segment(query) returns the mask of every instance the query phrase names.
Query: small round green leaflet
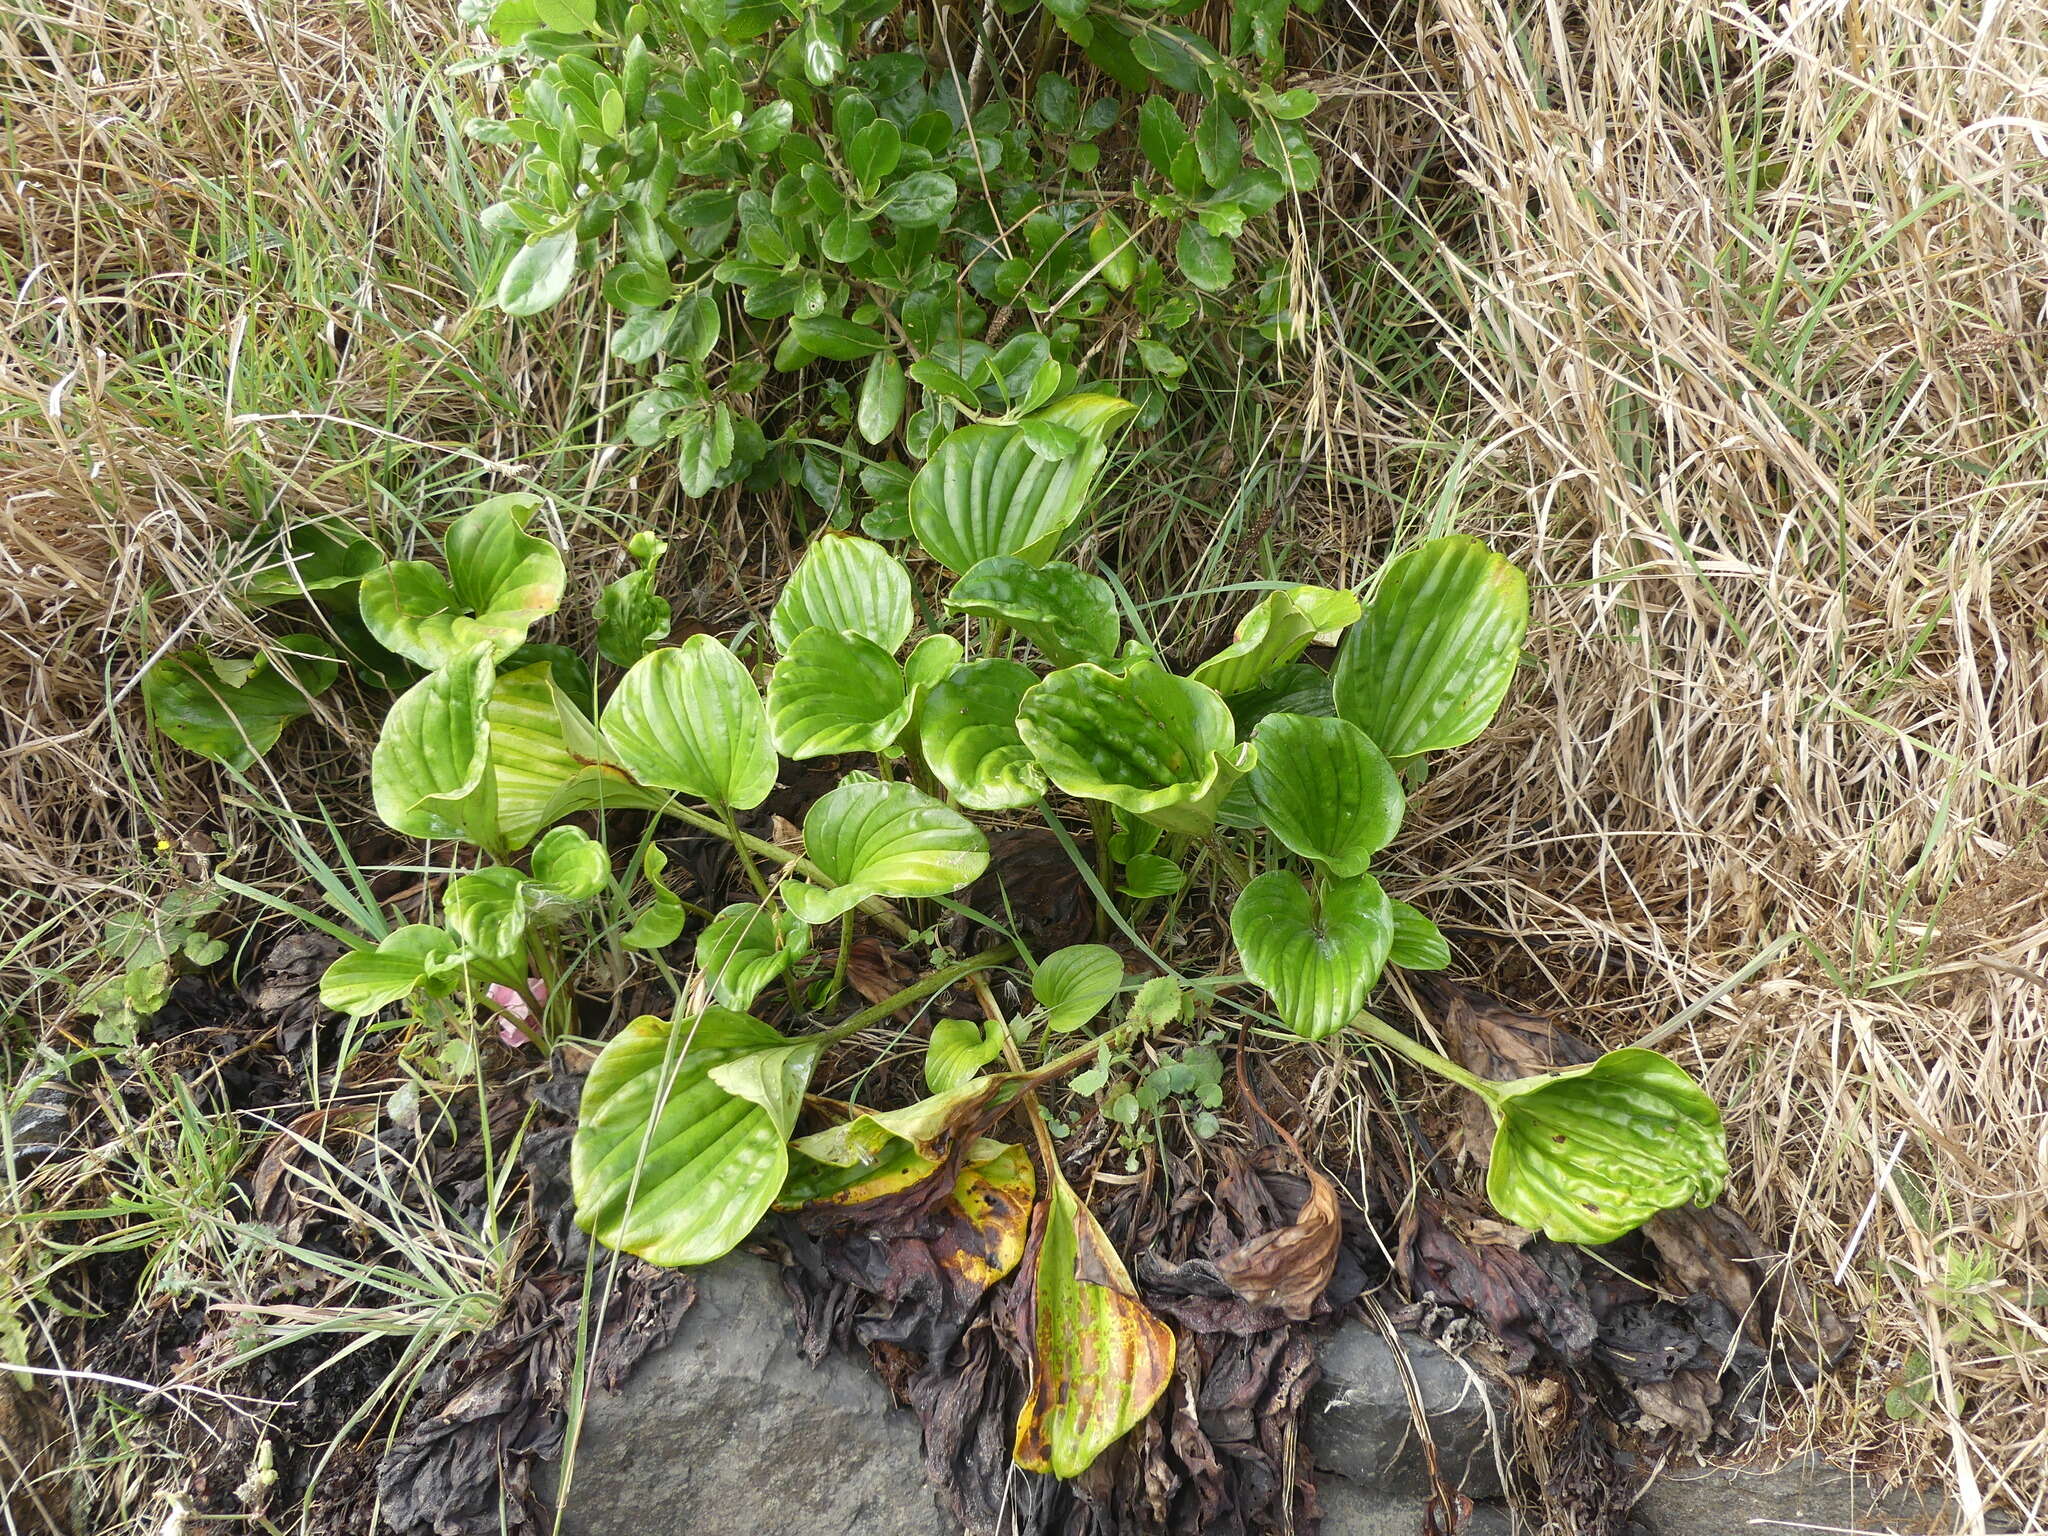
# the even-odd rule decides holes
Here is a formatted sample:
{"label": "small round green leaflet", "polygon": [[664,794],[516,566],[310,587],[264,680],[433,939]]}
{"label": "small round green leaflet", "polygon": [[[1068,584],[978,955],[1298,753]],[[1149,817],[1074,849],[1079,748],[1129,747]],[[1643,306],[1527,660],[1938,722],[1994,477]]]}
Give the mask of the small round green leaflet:
{"label": "small round green leaflet", "polygon": [[796,879],[785,880],[779,889],[790,910],[808,924],[832,921],[870,897],[915,897],[947,894],[973,882],[986,868],[989,850],[981,832],[954,811],[907,784],[852,777],[814,803],[804,821],[806,855],[833,888],[827,889]]}
{"label": "small round green leaflet", "polygon": [[1720,1111],[1685,1070],[1656,1052],[1629,1047],[1608,1053],[1586,1067],[1483,1087],[1497,1123],[1487,1181],[1488,1199],[1503,1217],[1557,1241],[1595,1244],[1614,1241],[1660,1211],[1684,1204],[1707,1205],[1719,1197],[1729,1175]]}
{"label": "small round green leaflet", "polygon": [[1372,876],[1321,882],[1320,895],[1290,872],[1272,871],[1251,881],[1239,895],[1229,918],[1232,935],[1247,974],[1267,991],[1282,1022],[1306,1039],[1323,1039],[1356,1019],[1391,950],[1394,923],[1388,899]]}
{"label": "small round green leaflet", "polygon": [[1069,794],[1108,802],[1175,833],[1202,834],[1214,826],[1216,809],[1226,792],[1256,760],[1256,747],[1237,744],[1230,710],[1211,688],[1173,675],[1149,659],[1140,658],[1118,674],[1088,662],[1049,674],[1023,697],[1017,721],[1019,734],[1052,781]]}
{"label": "small round green leaflet", "polygon": [[1356,593],[1310,585],[1301,585],[1270,593],[1237,625],[1232,643],[1196,667],[1190,676],[1227,696],[1249,692],[1281,667],[1294,662],[1318,635],[1343,629],[1358,620],[1362,609]]}
{"label": "small round green leaflet", "polygon": [[533,624],[559,606],[567,578],[561,554],[553,544],[524,532],[524,526],[540,503],[532,496],[508,495],[489,499],[451,523],[444,538],[448,575],[421,561],[395,561],[364,576],[359,595],[360,616],[375,638],[388,649],[431,669],[448,665],[479,644],[490,645],[494,661],[505,659],[524,642]]}
{"label": "small round green leaflet", "polygon": [[625,674],[602,711],[602,730],[624,767],[642,784],[671,790],[724,807],[747,810],[759,804],[775,786],[778,768],[759,691],[742,664],[723,643],[707,635],[695,635],[681,646],[652,651]]}
{"label": "small round green leaflet", "polygon": [[778,649],[786,653],[807,630],[818,628],[862,635],[892,657],[903,644],[914,622],[909,574],[900,561],[878,543],[830,530],[812,541],[787,582],[770,618],[770,633]]}
{"label": "small round green leaflet", "polygon": [[408,925],[389,934],[374,947],[356,950],[338,957],[325,972],[319,985],[322,1005],[352,1017],[365,1017],[424,988],[433,996],[448,996],[459,982],[463,957],[456,941],[439,928],[429,925]]}
{"label": "small round green leaflet", "polygon": [[1260,754],[1246,781],[1264,825],[1291,851],[1319,864],[1340,879],[1364,874],[1374,854],[1391,842],[1404,814],[1405,798],[1395,771],[1362,730],[1342,720],[1276,713],[1263,719],[1254,736]]}
{"label": "small round green leaflet", "polygon": [[948,610],[1007,623],[1032,642],[1054,666],[1110,658],[1115,652],[1121,632],[1113,595],[1107,583],[1063,561],[1036,566],[1012,555],[983,560],[961,577],[945,600]]}
{"label": "small round green leaflet", "polygon": [[957,804],[985,812],[1031,805],[1045,789],[1045,776],[1018,733],[1016,723],[1020,700],[1037,679],[1023,664],[992,657],[960,666],[925,697],[920,722],[920,745],[926,762]]}
{"label": "small round green leaflet", "polygon": [[977,424],[961,428],[947,437],[911,483],[908,515],[917,541],[930,556],[959,576],[984,560],[1008,554],[1038,564],[1048,557],[1080,514],[1107,452],[1107,432],[1136,409],[1130,402],[1104,395],[1075,395],[1054,404],[1036,419],[1077,432],[1081,443],[1070,457],[1044,458],[1018,424]]}
{"label": "small round green leaflet", "polygon": [[1389,563],[1367,612],[1346,637],[1334,672],[1333,691],[1338,714],[1363,729],[1390,760],[1463,745],[1476,737],[1494,715],[1512,679],[1530,614],[1526,576],[1473,537],[1454,536],[1431,541]]}
{"label": "small round green leaflet", "polygon": [[578,1126],[572,1143],[571,1172],[578,1226],[606,1245],[666,1265],[700,1264],[725,1255],[754,1228],[781,1188],[788,1169],[788,1140],[820,1047],[788,1040],[747,1015],[714,1007],[697,1016],[671,1021],[649,1016],[636,1019],[606,1046],[586,1078]]}
{"label": "small round green leaflet", "polygon": [[1049,1032],[1062,1033],[1082,1027],[1099,1015],[1121,988],[1124,978],[1123,959],[1107,945],[1085,944],[1065,947],[1044,958],[1031,980],[1034,998],[1047,1011],[1046,1026]]}
{"label": "small round green leaflet", "polygon": [[276,743],[286,724],[312,711],[312,698],[331,685],[339,671],[332,645],[311,633],[280,636],[273,652],[242,663],[219,662],[198,650],[177,651],[163,658],[144,675],[141,690],[152,724],[181,747],[243,772]]}
{"label": "small round green leaflet", "polygon": [[495,787],[489,774],[490,734],[485,716],[495,676],[490,647],[479,645],[466,657],[419,681],[392,705],[372,753],[371,784],[377,815],[395,830],[414,837],[449,837],[484,842],[497,839]]}
{"label": "small round green leaflet", "polygon": [[709,981],[715,999],[727,1007],[743,1010],[771,983],[810,950],[810,928],[785,909],[743,902],[725,906],[697,936],[695,956],[698,969]]}
{"label": "small round green leaflet", "polygon": [[1393,899],[1390,904],[1393,913],[1394,939],[1387,962],[1407,970],[1440,970],[1449,967],[1451,956],[1447,942],[1432,920],[1410,904]]}
{"label": "small round green leaflet", "polygon": [[535,845],[529,859],[534,883],[549,895],[566,902],[580,902],[594,897],[609,881],[611,871],[606,849],[578,827],[560,826],[551,829]]}
{"label": "small round green leaflet", "polygon": [[909,722],[916,701],[906,690],[904,670],[889,653],[863,635],[814,627],[797,637],[771,671],[767,693],[767,709],[776,750],[794,760],[853,752],[879,752],[893,743]]}

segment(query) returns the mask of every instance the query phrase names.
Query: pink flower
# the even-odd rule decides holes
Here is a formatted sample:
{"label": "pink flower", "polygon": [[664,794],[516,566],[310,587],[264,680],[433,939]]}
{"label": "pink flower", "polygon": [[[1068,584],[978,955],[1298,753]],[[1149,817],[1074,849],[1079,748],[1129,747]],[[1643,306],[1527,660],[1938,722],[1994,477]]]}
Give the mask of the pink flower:
{"label": "pink flower", "polygon": [[[503,1017],[498,1030],[501,1039],[506,1045],[515,1049],[531,1043],[528,1036],[519,1026],[534,1024],[534,1015],[526,997],[513,987],[493,983],[486,991],[486,999]],[[540,977],[529,977],[528,990],[535,1001],[544,1005],[550,995],[547,983]]]}

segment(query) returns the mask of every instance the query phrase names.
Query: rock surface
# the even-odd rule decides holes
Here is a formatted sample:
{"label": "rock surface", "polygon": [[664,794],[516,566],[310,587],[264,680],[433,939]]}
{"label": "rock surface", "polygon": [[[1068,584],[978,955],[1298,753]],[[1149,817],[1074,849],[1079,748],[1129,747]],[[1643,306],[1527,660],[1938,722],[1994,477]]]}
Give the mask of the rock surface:
{"label": "rock surface", "polygon": [[[1724,1536],[1749,1529],[1768,1530],[1815,1528],[1877,1533],[1917,1533],[1958,1528],[1953,1515],[1945,1518],[1942,1498],[1906,1490],[1880,1495],[1877,1482],[1837,1469],[1816,1457],[1800,1457],[1773,1468],[1696,1468],[1665,1471],[1640,1498],[1632,1514],[1652,1536]],[[1986,1522],[1989,1532],[2010,1531],[2019,1528],[1994,1517]]]}
{"label": "rock surface", "polygon": [[[562,1528],[563,1536],[800,1536],[857,1531],[863,1536],[958,1536],[924,1485],[919,1430],[861,1360],[833,1355],[814,1371],[803,1359],[773,1265],[737,1255],[695,1273],[699,1296],[669,1345],[644,1359],[621,1394],[590,1393]],[[1325,1341],[1320,1355],[1325,1378],[1311,1399],[1305,1439],[1317,1469],[1324,1536],[1416,1536],[1428,1482],[1394,1350],[1375,1327],[1351,1320]],[[1772,1469],[1667,1469],[1638,1502],[1633,1517],[1650,1536],[1724,1536],[1745,1531],[1813,1527],[1901,1533],[1943,1529],[1939,1499],[1899,1493],[1879,1497],[1875,1484],[1806,1457]],[[1426,1409],[1445,1476],[1478,1503],[1465,1536],[1508,1536],[1514,1522],[1496,1499],[1502,1490],[1493,1434],[1506,1420],[1497,1394],[1461,1361],[1424,1337],[1398,1335]],[[542,1490],[552,1497],[560,1472],[550,1467]],[[1993,1532],[2018,1528],[1992,1520]]]}
{"label": "rock surface", "polygon": [[[1400,1367],[1392,1347],[1377,1328],[1353,1319],[1326,1340],[1319,1355],[1324,1378],[1311,1397],[1304,1432],[1315,1466],[1380,1494],[1409,1496],[1411,1505],[1430,1491],[1427,1470]],[[1445,1480],[1476,1500],[1498,1497],[1504,1489],[1495,1457],[1495,1428],[1503,1423],[1503,1403],[1473,1369],[1425,1337],[1404,1332],[1398,1335],[1425,1410]]]}
{"label": "rock surface", "polygon": [[[698,1297],[669,1345],[644,1359],[621,1394],[590,1391],[567,1498],[563,1536],[804,1536],[857,1531],[863,1536],[952,1536],[924,1482],[918,1425],[895,1407],[864,1361],[834,1355],[813,1370],[799,1352],[786,1298],[771,1264],[739,1255],[697,1272]],[[552,1468],[544,1493],[553,1497],[560,1473]]]}
{"label": "rock surface", "polygon": [[[1362,1486],[1340,1477],[1326,1476],[1318,1479],[1317,1488],[1322,1511],[1321,1536],[1416,1536],[1421,1529],[1422,1497],[1416,1494],[1391,1494]],[[1464,1527],[1462,1536],[1511,1536],[1513,1522],[1504,1508],[1496,1504],[1475,1504],[1469,1523]]]}

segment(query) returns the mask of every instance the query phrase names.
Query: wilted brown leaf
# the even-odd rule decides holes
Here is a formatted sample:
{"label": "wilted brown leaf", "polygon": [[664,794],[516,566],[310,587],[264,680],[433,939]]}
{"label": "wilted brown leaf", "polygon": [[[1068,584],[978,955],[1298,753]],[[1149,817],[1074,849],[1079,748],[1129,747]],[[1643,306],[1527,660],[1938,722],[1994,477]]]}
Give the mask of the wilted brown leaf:
{"label": "wilted brown leaf", "polygon": [[1336,1264],[1341,1228],[1335,1185],[1313,1169],[1305,1169],[1310,1191],[1293,1224],[1256,1236],[1214,1262],[1218,1274],[1242,1297],[1251,1304],[1279,1308],[1290,1320],[1304,1321],[1329,1284]]}

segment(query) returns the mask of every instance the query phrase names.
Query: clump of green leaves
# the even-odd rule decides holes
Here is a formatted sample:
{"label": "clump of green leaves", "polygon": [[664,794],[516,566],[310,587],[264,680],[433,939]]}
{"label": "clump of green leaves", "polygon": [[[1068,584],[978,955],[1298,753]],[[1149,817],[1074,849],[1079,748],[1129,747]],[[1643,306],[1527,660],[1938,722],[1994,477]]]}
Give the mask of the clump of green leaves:
{"label": "clump of green leaves", "polygon": [[[335,962],[322,987],[329,1005],[361,1017],[415,996],[507,1010],[541,1041],[564,1028],[571,998],[556,926],[578,912],[629,948],[659,949],[684,936],[690,915],[649,843],[621,881],[601,829],[610,809],[654,811],[730,841],[757,896],[704,916],[693,950],[712,1004],[634,1023],[607,1045],[589,1079],[572,1165],[580,1222],[602,1241],[663,1263],[702,1263],[735,1245],[771,1205],[865,1199],[966,1163],[1015,1193],[1022,1152],[985,1134],[1014,1105],[1026,1109],[1047,1179],[1032,1284],[1041,1369],[1060,1389],[1019,1420],[1019,1463],[1075,1471],[1150,1408],[1127,1388],[1171,1375],[1171,1334],[1142,1307],[1080,1197],[1061,1181],[1035,1091],[1069,1076],[1137,1155],[1163,1109],[1183,1106],[1197,1135],[1213,1133],[1223,1089],[1212,1014],[1227,999],[1262,1026],[1321,1041],[1359,1032],[1478,1095],[1497,1121],[1487,1192],[1502,1216],[1565,1241],[1607,1242],[1669,1205],[1713,1200],[1727,1175],[1719,1112],[1676,1064],[1642,1049],[1517,1083],[1486,1083],[1373,1017],[1366,1006],[1384,967],[1438,968],[1451,959],[1441,932],[1374,873],[1429,755],[1473,740],[1510,685],[1529,611],[1522,573],[1474,538],[1434,538],[1391,560],[1367,593],[1277,584],[1250,606],[1226,644],[1182,674],[1133,636],[1105,578],[1065,559],[1129,402],[1083,390],[1016,418],[963,425],[928,459],[905,493],[915,548],[950,585],[935,608],[917,604],[905,551],[835,530],[813,540],[747,650],[702,633],[666,646],[667,610],[652,588],[659,540],[632,541],[638,568],[600,598],[595,629],[616,681],[531,639],[567,590],[560,552],[526,529],[537,507],[521,497],[488,500],[449,524],[440,560],[381,563],[358,580],[363,622],[384,645],[432,669],[392,704],[370,762],[377,812],[399,832],[473,847],[481,859],[446,885],[439,922],[407,924]],[[789,1034],[750,1014],[780,985],[791,1024],[837,1000],[858,924],[917,935],[901,908],[969,887],[990,863],[978,813],[1039,808],[1057,791],[1088,811],[1117,897],[1133,903],[1176,892],[1198,849],[1235,883],[1229,924],[1243,976],[1129,978],[1118,950],[1085,944],[1032,960],[1008,942],[938,966],[904,994],[824,1029]],[[1032,1008],[1018,1017],[945,1018],[930,1029],[923,1101],[797,1136],[798,1111],[824,1050],[954,980],[1012,960],[1032,964]],[[775,790],[784,758],[864,757],[804,813],[800,850],[750,838],[737,822]],[[1023,1240],[965,1194],[962,1209],[994,1284],[1024,1259]],[[1081,1282],[1046,1256],[1086,1251],[1099,1277]],[[1331,672],[1307,658],[1335,647]]]}
{"label": "clump of green leaves", "polygon": [[[1295,327],[1285,267],[1252,265],[1238,243],[1321,173],[1301,120],[1317,105],[1310,91],[1272,87],[1285,0],[1238,0],[1228,53],[1154,9],[1134,14],[1071,0],[1046,8],[1069,47],[1037,49],[1039,72],[998,86],[964,76],[926,33],[934,18],[888,1],[685,10],[616,0],[499,0],[465,7],[520,76],[512,115],[470,123],[472,136],[515,152],[501,198],[482,217],[498,240],[488,291],[505,313],[526,318],[556,308],[590,276],[613,316],[610,357],[642,375],[620,427],[635,444],[674,443],[685,492],[797,484],[846,527],[859,489],[871,534],[900,534],[912,468],[964,424],[1028,419],[1073,389],[1077,362],[1128,336],[1136,399],[1151,420],[1188,368],[1183,337],[1200,328],[1244,351],[1259,352]],[[1061,447],[1066,427],[1040,416],[1031,439],[1042,452]]]}

